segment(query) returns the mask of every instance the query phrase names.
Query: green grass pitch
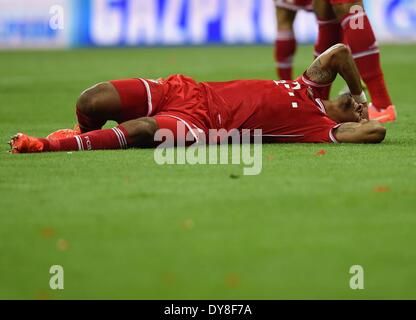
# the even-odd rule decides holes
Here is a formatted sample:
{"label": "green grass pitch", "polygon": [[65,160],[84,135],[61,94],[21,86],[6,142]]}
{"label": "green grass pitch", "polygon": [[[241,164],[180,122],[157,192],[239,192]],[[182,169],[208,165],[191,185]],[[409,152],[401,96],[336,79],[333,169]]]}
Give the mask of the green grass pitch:
{"label": "green grass pitch", "polygon": [[[221,47],[124,49],[20,52],[10,51],[0,52],[0,139],[4,142],[0,149],[0,298],[47,299],[83,298],[172,299],[280,299],[339,298],[343,299],[416,298],[416,171],[415,102],[416,46],[382,46],[382,59],[387,81],[399,113],[399,121],[388,125],[388,137],[382,145],[268,145],[263,147],[263,172],[258,176],[242,176],[242,167],[237,165],[181,165],[159,166],[154,163],[152,150],[144,150],[16,155],[6,154],[8,138],[17,131],[43,136],[54,130],[74,126],[74,104],[79,93],[96,82],[127,77],[155,78],[173,73],[184,73],[202,81],[247,78],[275,78],[271,47]],[[54,291],[49,288],[49,267],[55,264],[62,265],[65,272],[65,290]],[[365,273],[365,290],[349,289],[349,268],[356,264],[363,266]],[[297,73],[301,73],[311,60],[312,47],[300,47],[296,59]],[[321,149],[327,150],[324,156],[315,155]],[[334,94],[342,87],[338,80]]]}

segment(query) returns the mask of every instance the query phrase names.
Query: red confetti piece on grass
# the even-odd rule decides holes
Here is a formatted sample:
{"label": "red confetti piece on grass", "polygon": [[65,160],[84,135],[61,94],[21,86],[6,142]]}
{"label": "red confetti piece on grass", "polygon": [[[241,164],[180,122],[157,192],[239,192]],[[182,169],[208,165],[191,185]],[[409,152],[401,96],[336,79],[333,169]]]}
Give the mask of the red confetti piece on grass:
{"label": "red confetti piece on grass", "polygon": [[240,277],[236,274],[233,273],[228,275],[227,276],[225,280],[225,284],[226,282],[227,287],[231,288],[235,288],[239,286],[240,284]]}
{"label": "red confetti piece on grass", "polygon": [[47,227],[48,228],[43,228],[41,231],[41,236],[44,238],[50,238],[54,236],[55,234],[55,230],[53,228]]}
{"label": "red confetti piece on grass", "polygon": [[67,251],[69,248],[69,242],[67,240],[63,239],[58,239],[56,244],[56,248],[60,251]]}
{"label": "red confetti piece on grass", "polygon": [[270,155],[267,155],[267,159],[268,161],[272,161],[276,158],[271,154],[268,154]]}
{"label": "red confetti piece on grass", "polygon": [[315,155],[317,156],[321,156],[326,155],[327,151],[326,153],[326,150],[322,149],[318,151]]}
{"label": "red confetti piece on grass", "polygon": [[193,228],[194,226],[194,221],[191,219],[187,219],[182,222],[182,228],[185,230],[189,230]]}
{"label": "red confetti piece on grass", "polygon": [[175,274],[171,272],[168,272],[164,274],[162,278],[163,282],[167,285],[172,285],[176,282],[176,278]]}
{"label": "red confetti piece on grass", "polygon": [[390,191],[390,188],[386,186],[378,186],[374,188],[374,192],[381,193],[385,193]]}
{"label": "red confetti piece on grass", "polygon": [[51,298],[51,297],[47,292],[43,291],[39,292],[38,292],[35,298],[37,299],[35,300],[50,300]]}

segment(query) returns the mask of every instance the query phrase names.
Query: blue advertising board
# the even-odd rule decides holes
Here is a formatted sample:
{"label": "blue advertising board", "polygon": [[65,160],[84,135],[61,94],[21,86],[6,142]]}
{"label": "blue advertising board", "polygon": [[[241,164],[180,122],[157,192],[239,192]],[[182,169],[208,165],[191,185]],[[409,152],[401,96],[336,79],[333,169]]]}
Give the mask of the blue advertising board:
{"label": "blue advertising board", "polygon": [[[270,43],[274,41],[276,33],[275,13],[273,0],[36,0],[1,0],[0,5],[0,48],[98,46],[142,46],[218,44],[255,44]],[[416,0],[386,0],[372,1],[366,0],[365,6],[378,38],[379,42],[416,42]],[[317,29],[314,15],[303,11],[298,13],[295,25],[296,35],[299,42],[310,43],[316,39]]]}

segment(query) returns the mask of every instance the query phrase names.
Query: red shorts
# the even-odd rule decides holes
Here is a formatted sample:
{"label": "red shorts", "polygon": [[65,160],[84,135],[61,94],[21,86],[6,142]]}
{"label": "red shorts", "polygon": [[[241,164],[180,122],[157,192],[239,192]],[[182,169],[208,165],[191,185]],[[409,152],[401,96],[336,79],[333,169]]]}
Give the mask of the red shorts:
{"label": "red shorts", "polygon": [[121,100],[122,108],[118,122],[122,122],[143,117],[153,117],[156,121],[160,129],[167,129],[171,130],[176,138],[189,133],[197,142],[202,134],[207,136],[209,129],[213,127],[210,115],[206,103],[206,99],[204,91],[197,82],[190,78],[182,75],[174,75],[164,79],[153,80],[145,79],[135,79],[115,80],[111,82],[118,92]]}
{"label": "red shorts", "polygon": [[295,11],[301,10],[312,11],[312,0],[275,0],[275,3],[276,7],[283,8],[290,10]]}

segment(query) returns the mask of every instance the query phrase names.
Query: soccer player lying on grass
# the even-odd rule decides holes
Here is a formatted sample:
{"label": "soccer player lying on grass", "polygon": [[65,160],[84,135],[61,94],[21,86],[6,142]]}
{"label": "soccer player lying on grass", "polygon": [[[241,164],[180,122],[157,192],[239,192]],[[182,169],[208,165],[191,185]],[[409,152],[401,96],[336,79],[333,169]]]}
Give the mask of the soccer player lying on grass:
{"label": "soccer player lying on grass", "polygon": [[[385,138],[386,130],[376,121],[368,121],[366,97],[363,93],[359,73],[349,50],[345,45],[337,44],[318,57],[297,81],[249,80],[240,80],[224,82],[197,82],[190,78],[180,75],[174,75],[165,79],[153,80],[137,79],[119,80],[98,84],[82,93],[77,102],[77,113],[79,130],[60,130],[44,138],[35,138],[19,133],[10,140],[11,151],[15,153],[112,149],[135,147],[154,147],[161,143],[153,139],[158,128],[171,129],[176,139],[185,139],[177,129],[178,122],[183,124],[197,142],[199,133],[208,134],[209,129],[225,129],[229,131],[233,129],[262,129],[262,133],[268,142],[301,142],[314,143],[337,142],[362,143],[379,143]],[[342,75],[349,87],[352,95],[344,95],[333,101],[320,99],[321,92],[336,79],[337,74]],[[119,126],[111,129],[101,129],[108,119],[118,121]]]}

